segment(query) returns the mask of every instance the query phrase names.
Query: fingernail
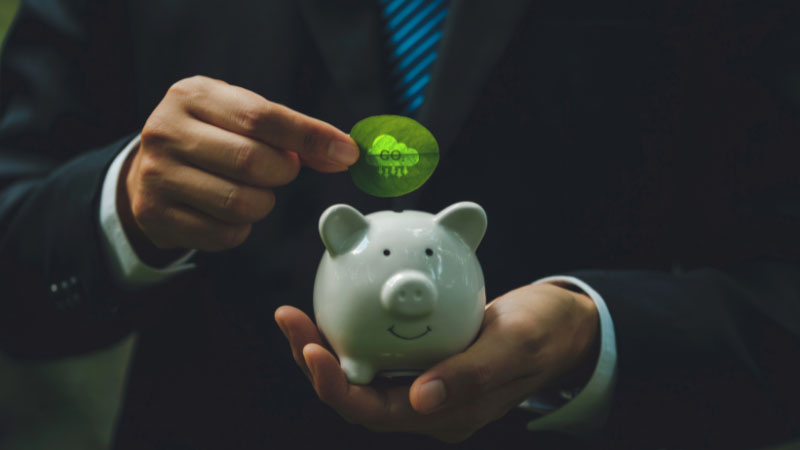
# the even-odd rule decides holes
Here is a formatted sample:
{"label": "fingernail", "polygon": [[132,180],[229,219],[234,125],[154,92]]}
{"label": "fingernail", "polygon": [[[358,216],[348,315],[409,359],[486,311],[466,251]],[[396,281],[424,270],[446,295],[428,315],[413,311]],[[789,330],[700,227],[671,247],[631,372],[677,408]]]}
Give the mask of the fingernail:
{"label": "fingernail", "polygon": [[419,397],[420,399],[418,411],[423,414],[426,414],[431,412],[441,405],[446,400],[446,392],[444,383],[438,379],[421,385]]}
{"label": "fingernail", "polygon": [[330,144],[328,150],[328,155],[330,159],[338,163],[349,166],[353,164],[357,161],[359,154],[358,147],[348,142],[334,140]]}

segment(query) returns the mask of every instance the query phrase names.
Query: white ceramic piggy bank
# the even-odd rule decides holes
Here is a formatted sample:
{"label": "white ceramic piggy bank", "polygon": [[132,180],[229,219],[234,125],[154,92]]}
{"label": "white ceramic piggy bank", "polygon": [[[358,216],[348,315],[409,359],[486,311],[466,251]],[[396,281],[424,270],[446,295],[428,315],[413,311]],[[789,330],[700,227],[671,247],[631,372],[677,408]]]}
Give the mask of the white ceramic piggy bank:
{"label": "white ceramic piggy bank", "polygon": [[368,384],[378,372],[387,375],[408,375],[418,373],[446,358],[465,349],[477,335],[482,321],[486,301],[483,274],[475,253],[487,227],[486,213],[479,205],[468,201],[451,205],[436,215],[417,211],[382,211],[365,216],[351,206],[340,204],[329,207],[321,216],[319,230],[326,249],[318,269],[314,291],[314,309],[318,326],[338,356],[349,381],[355,384]]}

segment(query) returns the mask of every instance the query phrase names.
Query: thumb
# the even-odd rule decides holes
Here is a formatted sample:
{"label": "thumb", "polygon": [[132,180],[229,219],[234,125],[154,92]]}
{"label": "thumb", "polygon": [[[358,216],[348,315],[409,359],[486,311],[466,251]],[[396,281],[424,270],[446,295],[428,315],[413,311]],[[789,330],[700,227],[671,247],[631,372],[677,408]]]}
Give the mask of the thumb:
{"label": "thumb", "polygon": [[412,385],[409,394],[411,404],[415,411],[422,415],[471,401],[477,397],[519,377],[521,370],[520,356],[513,350],[515,346],[504,340],[492,335],[483,334],[475,343],[466,350],[441,362],[418,377]]}

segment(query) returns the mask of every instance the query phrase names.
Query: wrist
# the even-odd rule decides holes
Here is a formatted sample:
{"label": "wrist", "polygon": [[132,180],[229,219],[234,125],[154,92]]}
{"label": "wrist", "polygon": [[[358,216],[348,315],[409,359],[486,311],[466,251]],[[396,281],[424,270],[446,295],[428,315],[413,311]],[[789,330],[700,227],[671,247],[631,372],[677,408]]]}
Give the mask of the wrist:
{"label": "wrist", "polygon": [[593,373],[596,366],[600,351],[600,344],[601,340],[598,311],[594,302],[589,296],[582,292],[572,292],[575,296],[580,308],[584,313],[583,325],[579,331],[580,341],[580,349],[578,363],[572,370],[565,375],[564,380],[567,384],[565,387],[583,386],[587,384]]}
{"label": "wrist", "polygon": [[184,249],[161,249],[155,246],[141,229],[135,219],[133,214],[128,187],[130,183],[129,178],[139,148],[135,148],[122,165],[120,172],[116,195],[116,208],[123,230],[136,254],[142,262],[153,267],[162,267],[181,257],[187,251]]}
{"label": "wrist", "polygon": [[567,291],[571,297],[575,307],[575,320],[573,324],[573,353],[575,357],[572,363],[562,376],[558,378],[553,387],[562,390],[575,391],[575,389],[586,385],[594,372],[599,357],[601,340],[599,315],[597,307],[592,298],[577,287],[569,284],[557,282],[548,283],[559,287]]}

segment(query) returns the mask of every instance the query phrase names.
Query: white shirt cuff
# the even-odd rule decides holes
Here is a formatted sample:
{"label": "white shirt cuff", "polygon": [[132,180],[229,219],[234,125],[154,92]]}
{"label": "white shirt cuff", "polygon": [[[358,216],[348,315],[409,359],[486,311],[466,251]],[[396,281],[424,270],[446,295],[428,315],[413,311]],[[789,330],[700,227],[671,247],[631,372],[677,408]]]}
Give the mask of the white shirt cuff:
{"label": "white shirt cuff", "polygon": [[99,219],[103,244],[107,259],[111,266],[117,282],[126,287],[131,288],[144,287],[162,282],[178,274],[195,267],[195,263],[188,262],[197,250],[190,250],[177,260],[162,268],[156,268],[148,265],[142,261],[135,252],[126,235],[117,212],[116,198],[118,184],[122,167],[131,152],[138,148],[141,136],[137,135],[116,157],[107,171],[102,188],[100,203]]}
{"label": "white shirt cuff", "polygon": [[[572,285],[580,289],[594,301],[599,316],[601,340],[598,359],[593,374],[587,383],[574,398],[551,412],[531,421],[527,425],[528,431],[541,431],[546,430],[559,431],[575,434],[586,434],[598,431],[603,426],[608,415],[616,379],[617,361],[617,352],[614,328],[611,316],[603,299],[595,290],[579,279],[569,276],[553,276],[538,280],[534,283],[552,283]],[[534,396],[521,403],[520,408],[541,412],[542,406]]]}

